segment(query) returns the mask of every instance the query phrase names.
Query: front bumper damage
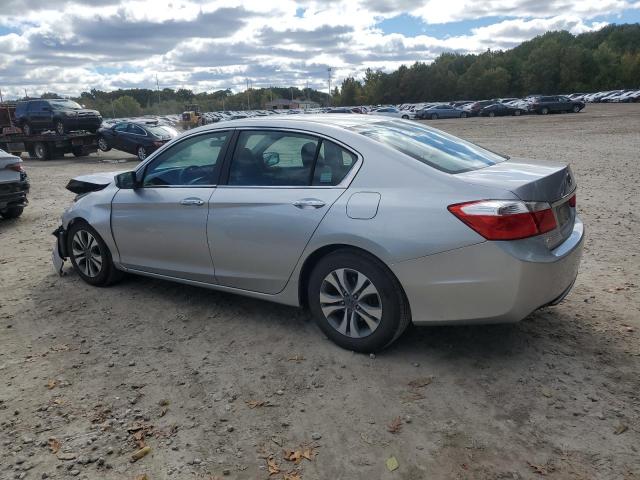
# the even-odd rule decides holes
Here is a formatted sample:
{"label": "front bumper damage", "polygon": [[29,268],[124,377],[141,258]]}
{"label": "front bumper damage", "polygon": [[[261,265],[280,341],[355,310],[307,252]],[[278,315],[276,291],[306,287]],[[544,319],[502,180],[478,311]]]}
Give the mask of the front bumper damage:
{"label": "front bumper damage", "polygon": [[67,245],[67,233],[63,226],[59,226],[52,234],[56,237],[56,242],[52,250],[52,262],[54,270],[58,275],[62,276],[65,259],[68,258]]}

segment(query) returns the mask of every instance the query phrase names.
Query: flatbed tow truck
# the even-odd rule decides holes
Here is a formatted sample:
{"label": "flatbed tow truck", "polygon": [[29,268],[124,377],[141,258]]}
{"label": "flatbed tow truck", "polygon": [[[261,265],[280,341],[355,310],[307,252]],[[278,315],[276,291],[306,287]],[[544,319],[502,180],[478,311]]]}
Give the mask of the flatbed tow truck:
{"label": "flatbed tow truck", "polygon": [[23,134],[20,128],[14,126],[12,118],[15,104],[0,104],[0,149],[18,156],[27,151],[30,157],[40,160],[48,160],[61,157],[67,153],[71,153],[78,157],[86,156],[97,151],[97,138],[96,134],[84,131],[72,132],[62,135],[50,131],[28,136]]}

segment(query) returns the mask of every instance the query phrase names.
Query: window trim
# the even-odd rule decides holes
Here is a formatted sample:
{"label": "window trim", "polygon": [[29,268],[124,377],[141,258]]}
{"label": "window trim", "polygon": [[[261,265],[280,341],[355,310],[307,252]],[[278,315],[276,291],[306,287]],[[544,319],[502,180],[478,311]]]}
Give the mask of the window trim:
{"label": "window trim", "polygon": [[[219,185],[222,171],[225,165],[229,151],[229,147],[236,134],[234,129],[223,129],[217,130],[212,129],[194,134],[188,135],[175,142],[169,142],[155,152],[153,156],[143,163],[135,170],[137,179],[139,179],[142,188],[157,188],[161,189],[172,188],[214,188]],[[212,184],[198,185],[154,185],[144,186],[144,180],[148,168],[159,158],[161,153],[166,151],[192,138],[217,134],[221,134],[227,132],[227,137],[219,155],[220,168],[218,170],[217,177]]]}
{"label": "window trim", "polygon": [[[364,161],[363,156],[358,152],[343,142],[332,137],[312,131],[302,129],[281,127],[261,127],[244,126],[235,128],[235,134],[232,139],[233,144],[228,149],[218,182],[217,188],[242,189],[347,189],[360,169]],[[319,149],[322,141],[326,140],[336,144],[350,153],[356,156],[356,160],[347,174],[337,185],[310,185],[314,181],[312,176],[308,185],[235,185],[228,184],[231,163],[237,147],[239,135],[243,131],[273,131],[295,133],[312,136],[318,139],[318,144],[312,170],[314,172],[317,161]]]}

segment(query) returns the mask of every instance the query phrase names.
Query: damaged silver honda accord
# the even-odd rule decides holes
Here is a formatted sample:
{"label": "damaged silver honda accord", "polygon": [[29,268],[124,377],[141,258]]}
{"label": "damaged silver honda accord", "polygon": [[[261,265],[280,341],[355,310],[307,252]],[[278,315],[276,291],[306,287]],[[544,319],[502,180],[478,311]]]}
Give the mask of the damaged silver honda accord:
{"label": "damaged silver honda accord", "polygon": [[75,178],[67,187],[79,195],[63,215],[52,257],[59,272],[68,257],[79,276],[90,285],[106,286],[128,272],[241,294],[291,305],[308,307],[322,331],[341,347],[364,352],[380,350],[397,339],[411,322],[417,325],[517,322],[541,307],[561,301],[569,293],[577,274],[583,246],[583,225],[576,213],[576,183],[568,165],[505,157],[427,126],[402,120],[356,115],[304,115],[242,119],[190,130],[153,153],[133,171]]}

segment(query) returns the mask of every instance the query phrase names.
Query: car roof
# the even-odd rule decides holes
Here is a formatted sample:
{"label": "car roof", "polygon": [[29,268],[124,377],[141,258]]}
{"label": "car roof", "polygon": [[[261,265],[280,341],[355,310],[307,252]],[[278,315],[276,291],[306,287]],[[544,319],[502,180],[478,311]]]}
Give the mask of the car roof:
{"label": "car roof", "polygon": [[200,130],[216,130],[228,128],[251,127],[294,128],[317,128],[318,126],[331,127],[337,127],[347,130],[355,126],[377,123],[390,120],[384,117],[354,114],[338,114],[289,115],[262,117],[255,117],[236,119],[197,128]]}

